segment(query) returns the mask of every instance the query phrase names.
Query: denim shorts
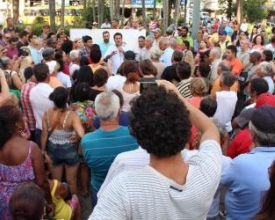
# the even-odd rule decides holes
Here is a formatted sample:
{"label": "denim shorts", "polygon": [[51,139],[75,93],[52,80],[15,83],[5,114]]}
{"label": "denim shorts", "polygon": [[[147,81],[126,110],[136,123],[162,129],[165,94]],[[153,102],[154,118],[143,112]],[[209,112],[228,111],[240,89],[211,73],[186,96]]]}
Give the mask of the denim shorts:
{"label": "denim shorts", "polygon": [[73,166],[79,163],[78,148],[78,144],[73,144],[69,143],[63,144],[55,144],[50,141],[48,141],[47,148],[47,152],[50,157],[52,161],[53,166],[65,165],[69,166]]}

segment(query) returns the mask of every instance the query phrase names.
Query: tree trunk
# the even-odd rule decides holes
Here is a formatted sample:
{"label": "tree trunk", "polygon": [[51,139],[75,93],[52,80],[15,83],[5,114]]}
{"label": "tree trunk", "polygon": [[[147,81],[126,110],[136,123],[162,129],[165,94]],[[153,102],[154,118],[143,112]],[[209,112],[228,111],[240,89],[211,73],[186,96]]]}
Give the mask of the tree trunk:
{"label": "tree trunk", "polygon": [[104,9],[105,1],[103,0],[102,1],[98,1],[98,6],[99,16],[99,20],[98,24],[99,22],[99,28],[101,25],[104,21],[105,7]]}
{"label": "tree trunk", "polygon": [[96,20],[96,13],[95,0],[92,1],[93,17],[93,21],[95,22]]}
{"label": "tree trunk", "polygon": [[146,27],[146,22],[147,24],[146,19],[146,13],[145,4],[145,0],[142,0],[142,10],[143,24],[145,29]]}
{"label": "tree trunk", "polygon": [[156,15],[156,6],[157,0],[154,0],[153,14],[154,19]]}
{"label": "tree trunk", "polygon": [[12,0],[12,6],[13,20],[14,24],[17,24],[18,23],[19,15],[19,0]]}
{"label": "tree trunk", "polygon": [[231,20],[232,14],[232,0],[228,0],[228,5],[227,14],[229,19]]}
{"label": "tree trunk", "polygon": [[109,4],[110,14],[110,20],[112,21],[114,17],[114,7],[113,7],[115,2],[113,1],[115,0],[109,0]]}
{"label": "tree trunk", "polygon": [[236,13],[237,20],[239,24],[242,22],[243,14],[243,0],[237,0],[236,3],[237,11],[237,15]]}
{"label": "tree trunk", "polygon": [[53,31],[54,33],[55,29],[55,0],[49,0],[49,11],[50,19],[51,31]]}
{"label": "tree trunk", "polygon": [[119,18],[120,14],[120,0],[116,0],[115,3],[115,17],[118,18]]}
{"label": "tree trunk", "polygon": [[178,25],[179,15],[180,4],[180,0],[175,0],[175,10],[174,21],[175,27],[177,30]]}
{"label": "tree trunk", "polygon": [[122,13],[122,24],[124,27],[124,21],[125,15],[124,17],[125,9],[125,0],[123,0]]}
{"label": "tree trunk", "polygon": [[60,21],[60,25],[63,29],[64,27],[64,23],[65,9],[65,0],[62,0],[61,4],[61,8]]}
{"label": "tree trunk", "polygon": [[164,27],[165,31],[168,26],[169,20],[169,15],[170,17],[169,12],[169,0],[163,0],[163,15]]}

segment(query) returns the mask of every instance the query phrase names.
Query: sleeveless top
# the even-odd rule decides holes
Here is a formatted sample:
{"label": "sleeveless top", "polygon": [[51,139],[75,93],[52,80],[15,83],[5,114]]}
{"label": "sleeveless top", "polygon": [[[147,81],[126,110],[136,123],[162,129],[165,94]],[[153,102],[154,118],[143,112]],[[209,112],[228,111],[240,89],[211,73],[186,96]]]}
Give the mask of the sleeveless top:
{"label": "sleeveless top", "polygon": [[26,160],[22,163],[18,165],[12,166],[1,164],[0,165],[0,216],[2,220],[5,220],[10,219],[9,209],[8,206],[9,200],[12,194],[18,185],[22,184],[22,183],[34,181],[35,177],[33,169],[33,166],[31,158],[31,153],[34,145],[33,142],[29,142],[29,151]]}
{"label": "sleeveless top", "polygon": [[55,205],[55,213],[54,218],[57,219],[63,219],[70,220],[72,215],[72,210],[70,206],[65,202],[63,198],[56,198],[55,194],[58,186],[58,182],[57,180],[53,180],[53,186],[51,190],[51,194],[52,200]]}
{"label": "sleeveless top", "polygon": [[[70,137],[75,135],[76,134],[74,130],[68,131],[65,130],[66,123],[69,115],[71,111],[67,111],[67,112],[64,119],[62,127],[64,129],[56,129],[54,130],[48,140],[54,144],[66,144],[70,143],[69,137],[70,139]],[[47,111],[47,117],[48,131],[50,131],[52,129],[50,124],[49,115]]]}

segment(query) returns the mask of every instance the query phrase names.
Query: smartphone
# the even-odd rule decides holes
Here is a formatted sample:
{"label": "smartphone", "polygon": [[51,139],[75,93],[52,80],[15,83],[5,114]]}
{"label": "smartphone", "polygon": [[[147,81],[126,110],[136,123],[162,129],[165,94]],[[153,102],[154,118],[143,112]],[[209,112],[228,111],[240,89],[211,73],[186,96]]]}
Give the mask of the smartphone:
{"label": "smartphone", "polygon": [[142,92],[146,91],[146,89],[154,87],[157,87],[158,86],[155,80],[156,79],[152,80],[151,77],[149,81],[148,79],[148,81],[143,78],[144,79],[139,82],[140,84],[140,93],[144,93]]}

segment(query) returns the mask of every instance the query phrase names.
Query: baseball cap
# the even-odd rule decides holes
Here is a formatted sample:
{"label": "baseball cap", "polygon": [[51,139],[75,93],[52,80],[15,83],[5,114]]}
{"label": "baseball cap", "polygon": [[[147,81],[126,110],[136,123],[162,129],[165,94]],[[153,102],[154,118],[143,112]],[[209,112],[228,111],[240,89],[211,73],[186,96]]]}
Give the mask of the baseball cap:
{"label": "baseball cap", "polygon": [[218,29],[219,25],[218,27],[218,24],[214,24],[213,26],[212,24],[212,29]]}
{"label": "baseball cap", "polygon": [[124,55],[125,60],[135,60],[136,55],[133,51],[129,50],[125,52]]}
{"label": "baseball cap", "polygon": [[220,32],[219,30],[219,35],[224,36],[222,35],[227,35],[227,32],[225,30],[221,30]]}
{"label": "baseball cap", "polygon": [[93,22],[93,25],[97,25],[98,23],[97,22]]}
{"label": "baseball cap", "polygon": [[252,117],[251,121],[254,126],[259,130],[263,132],[270,133],[275,133],[275,122],[274,124],[275,118],[275,107],[273,106],[265,105],[255,110],[255,111]]}
{"label": "baseball cap", "polygon": [[275,96],[269,93],[264,93],[260,95],[259,95],[256,101],[256,106],[254,107],[259,108],[264,105],[274,106],[275,108]]}

